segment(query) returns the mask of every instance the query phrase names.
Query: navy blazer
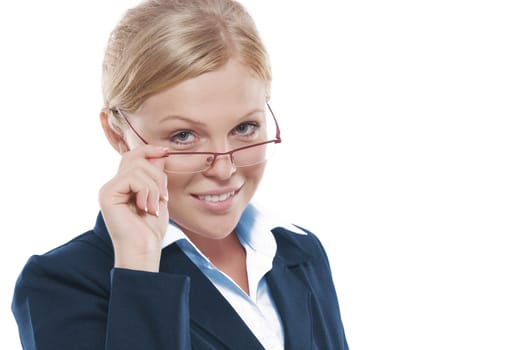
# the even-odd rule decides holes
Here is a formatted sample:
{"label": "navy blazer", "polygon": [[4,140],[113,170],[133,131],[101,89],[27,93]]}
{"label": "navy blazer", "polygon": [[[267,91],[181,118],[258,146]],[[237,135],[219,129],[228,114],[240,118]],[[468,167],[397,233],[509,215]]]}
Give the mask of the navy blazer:
{"label": "navy blazer", "polygon": [[[159,274],[115,268],[112,244],[100,212],[94,229],[43,255],[33,256],[27,262],[16,283],[12,305],[12,311],[17,322],[23,349],[53,350],[142,349],[153,350],[176,349],[264,349],[260,343],[227,301],[205,276],[175,244],[165,247],[162,253]],[[305,350],[309,349],[336,350],[348,349],[328,259],[321,244],[314,234],[305,230],[306,235],[299,235],[278,226],[272,230],[277,242],[277,250],[272,269],[265,275],[283,324],[286,349]]]}

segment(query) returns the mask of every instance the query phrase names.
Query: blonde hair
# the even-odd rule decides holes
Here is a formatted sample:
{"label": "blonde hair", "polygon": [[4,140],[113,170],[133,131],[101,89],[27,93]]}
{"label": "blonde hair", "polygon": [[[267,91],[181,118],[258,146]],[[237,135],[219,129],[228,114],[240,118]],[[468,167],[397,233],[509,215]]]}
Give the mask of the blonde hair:
{"label": "blonde hair", "polygon": [[234,59],[252,69],[253,73],[266,83],[268,100],[272,76],[269,59],[254,22],[244,7],[234,0],[147,0],[127,11],[110,36],[104,57],[102,86],[105,108],[117,107],[129,111],[136,111],[147,98],[176,84],[221,67],[230,59]]}

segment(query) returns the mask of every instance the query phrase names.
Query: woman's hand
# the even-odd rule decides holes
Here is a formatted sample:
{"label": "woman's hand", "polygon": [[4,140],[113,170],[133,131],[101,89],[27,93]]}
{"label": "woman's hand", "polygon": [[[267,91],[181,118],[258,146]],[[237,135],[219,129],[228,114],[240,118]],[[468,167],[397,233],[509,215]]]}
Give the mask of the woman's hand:
{"label": "woman's hand", "polygon": [[169,218],[167,206],[168,197],[167,182],[167,176],[163,171],[167,150],[155,146],[145,145],[124,153],[116,175],[99,190],[99,200],[103,216],[114,246],[115,258],[115,267],[147,271],[158,272],[163,238],[167,229]]}

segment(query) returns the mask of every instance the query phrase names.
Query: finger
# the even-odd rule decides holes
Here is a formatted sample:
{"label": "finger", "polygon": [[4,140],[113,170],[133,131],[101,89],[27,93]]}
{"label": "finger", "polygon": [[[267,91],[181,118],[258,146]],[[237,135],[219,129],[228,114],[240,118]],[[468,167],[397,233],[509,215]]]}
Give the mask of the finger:
{"label": "finger", "polygon": [[145,205],[144,210],[147,214],[154,215],[158,217],[160,212],[160,192],[157,186],[149,187],[140,193],[142,194],[137,196],[137,201],[141,201],[141,205]]}
{"label": "finger", "polygon": [[[119,169],[120,172],[126,172],[138,167],[143,167],[147,171],[149,175],[155,179],[160,190],[160,198],[167,201],[168,199],[167,177],[164,171],[165,163],[167,159],[167,149],[165,148],[148,145],[146,146],[138,147],[134,150],[130,151],[123,155]],[[142,160],[146,160],[146,162],[142,162]]]}
{"label": "finger", "polygon": [[[160,180],[158,178],[162,178],[163,174],[156,168],[153,174],[150,173],[151,169],[143,168],[135,170],[129,177],[127,180],[129,185],[128,192],[134,194],[130,198],[137,209],[152,215],[158,216],[159,210],[159,203],[161,194],[161,190],[158,184]],[[154,178],[157,174],[157,179]]]}
{"label": "finger", "polygon": [[144,158],[149,159],[160,159],[166,157],[167,154],[169,150],[166,147],[149,145],[144,145],[146,146],[142,147],[144,154]]}
{"label": "finger", "polygon": [[154,176],[158,184],[160,191],[160,199],[163,200],[168,201],[168,181],[166,173],[164,172],[165,164],[167,160],[167,156],[165,156],[161,158],[152,158],[148,159],[149,162],[157,168],[161,170],[162,170],[162,174],[158,176]]}
{"label": "finger", "polygon": [[160,198],[167,201],[168,199],[167,177],[164,171],[165,165],[167,159],[168,149],[164,147],[160,147],[149,145],[144,146],[146,147],[141,147],[137,152],[136,156],[147,159],[149,163],[161,171],[156,173],[151,167],[151,176],[154,177],[158,185],[161,190]]}
{"label": "finger", "polygon": [[140,216],[146,213],[156,215],[160,210],[160,206],[159,202],[160,198],[167,198],[167,177],[163,170],[165,159],[166,149],[148,145],[139,147],[123,153],[118,172],[114,179],[104,187],[101,198],[102,203],[110,204],[108,203],[131,205]]}
{"label": "finger", "polygon": [[145,159],[152,162],[152,164],[155,164],[155,160],[160,160],[159,164],[161,164],[160,169],[164,169],[164,162],[160,161],[167,156],[168,148],[149,145],[144,146],[137,147],[132,150],[123,153],[121,161],[119,168],[123,170],[128,167],[133,166],[135,161],[141,159]]}

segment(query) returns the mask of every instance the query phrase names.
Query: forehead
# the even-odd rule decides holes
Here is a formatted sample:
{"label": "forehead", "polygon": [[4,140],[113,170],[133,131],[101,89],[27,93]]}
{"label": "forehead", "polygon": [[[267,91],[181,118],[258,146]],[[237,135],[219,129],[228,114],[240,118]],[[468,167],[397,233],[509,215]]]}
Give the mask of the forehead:
{"label": "forehead", "polygon": [[159,120],[172,115],[180,115],[189,118],[194,118],[198,121],[210,118],[221,120],[234,116],[241,117],[256,109],[264,109],[266,101],[266,86],[264,81],[256,76],[249,68],[235,61],[231,60],[219,69],[206,73],[178,84],[148,98],[140,108],[140,113]]}

